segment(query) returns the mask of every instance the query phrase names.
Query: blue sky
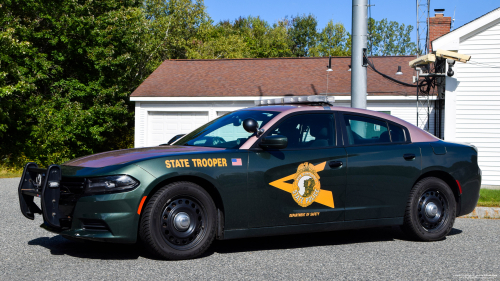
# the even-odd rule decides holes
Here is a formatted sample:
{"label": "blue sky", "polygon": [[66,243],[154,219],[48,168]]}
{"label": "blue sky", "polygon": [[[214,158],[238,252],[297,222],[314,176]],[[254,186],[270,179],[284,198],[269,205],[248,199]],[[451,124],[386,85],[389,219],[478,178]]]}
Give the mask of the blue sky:
{"label": "blue sky", "polygon": [[[254,16],[258,16],[272,24],[278,20],[287,16],[293,16],[299,14],[313,14],[317,17],[319,29],[324,27],[331,18],[335,22],[341,22],[351,32],[352,1],[348,0],[308,0],[304,1],[290,0],[204,0],[209,14],[215,22],[222,20],[233,20],[241,16],[245,17],[250,15]],[[434,17],[434,9],[441,8],[445,9],[445,16],[452,16],[456,7],[454,28],[457,28],[499,7],[500,7],[500,0],[477,0],[473,1],[459,0],[432,0],[430,15]],[[371,0],[372,7],[371,12],[373,18],[379,20],[386,18],[391,21],[395,21],[409,25],[416,25],[416,0]],[[413,31],[412,38],[415,38],[415,31]]]}

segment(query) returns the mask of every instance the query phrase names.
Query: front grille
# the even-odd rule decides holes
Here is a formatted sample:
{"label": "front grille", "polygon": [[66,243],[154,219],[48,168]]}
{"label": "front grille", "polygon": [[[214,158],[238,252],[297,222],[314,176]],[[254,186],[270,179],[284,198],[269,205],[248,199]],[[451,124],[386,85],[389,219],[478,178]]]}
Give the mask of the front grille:
{"label": "front grille", "polygon": [[84,194],[85,180],[84,178],[79,178],[63,177],[61,180],[61,194]]}

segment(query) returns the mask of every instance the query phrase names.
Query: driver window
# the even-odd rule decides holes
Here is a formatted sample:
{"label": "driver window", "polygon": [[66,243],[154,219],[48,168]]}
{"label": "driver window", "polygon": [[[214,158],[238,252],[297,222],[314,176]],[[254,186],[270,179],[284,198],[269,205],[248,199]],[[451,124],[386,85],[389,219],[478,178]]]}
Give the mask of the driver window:
{"label": "driver window", "polygon": [[335,146],[335,135],[334,118],[333,114],[304,114],[290,117],[274,128],[270,135],[282,135],[287,137],[288,141],[287,149],[294,149],[314,147],[314,148]]}

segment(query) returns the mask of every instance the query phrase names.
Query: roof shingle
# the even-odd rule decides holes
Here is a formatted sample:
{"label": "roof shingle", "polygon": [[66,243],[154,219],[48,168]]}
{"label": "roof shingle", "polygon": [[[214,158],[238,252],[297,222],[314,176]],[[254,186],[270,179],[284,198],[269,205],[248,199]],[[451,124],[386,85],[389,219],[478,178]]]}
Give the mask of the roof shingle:
{"label": "roof shingle", "polygon": [[[274,96],[323,94],[327,92],[327,70],[328,58],[268,58],[266,59],[230,59],[208,60],[166,60],[132,93],[131,97],[213,97],[236,96]],[[370,58],[377,70],[400,81],[411,84],[414,70],[407,65],[415,56],[389,56]],[[339,95],[350,95],[350,88],[351,72],[347,71],[351,62],[351,57],[332,57],[332,72],[329,72],[329,80],[328,93]],[[416,95],[415,87],[409,87],[398,84],[383,77],[369,68],[367,72],[368,95]],[[398,66],[402,67],[403,75],[395,75]]]}

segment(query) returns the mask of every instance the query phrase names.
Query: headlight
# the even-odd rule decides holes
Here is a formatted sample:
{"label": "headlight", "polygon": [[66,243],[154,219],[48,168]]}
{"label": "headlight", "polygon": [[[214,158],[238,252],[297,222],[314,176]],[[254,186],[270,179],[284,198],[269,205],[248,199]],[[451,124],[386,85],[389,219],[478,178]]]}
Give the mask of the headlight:
{"label": "headlight", "polygon": [[117,175],[115,176],[111,176],[91,178],[87,178],[85,193],[86,195],[93,194],[103,194],[121,192],[133,190],[135,188],[139,185],[138,181],[131,177],[126,175]]}

